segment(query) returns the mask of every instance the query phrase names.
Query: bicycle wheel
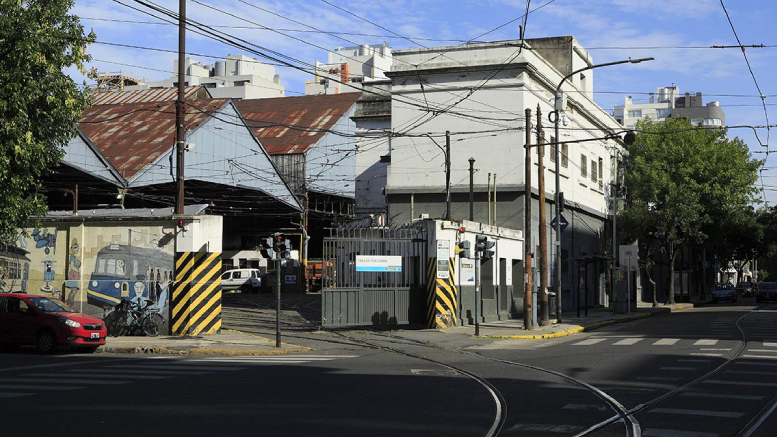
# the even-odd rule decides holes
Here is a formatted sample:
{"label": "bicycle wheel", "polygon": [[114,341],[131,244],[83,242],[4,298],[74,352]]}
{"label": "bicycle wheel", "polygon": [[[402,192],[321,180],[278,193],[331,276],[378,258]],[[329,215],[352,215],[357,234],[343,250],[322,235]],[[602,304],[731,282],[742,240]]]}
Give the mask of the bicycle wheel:
{"label": "bicycle wheel", "polygon": [[126,326],[121,315],[115,312],[110,314],[106,317],[104,321],[106,326],[108,335],[112,337],[116,337],[124,335],[126,330]]}
{"label": "bicycle wheel", "polygon": [[156,313],[150,313],[143,321],[143,329],[146,335],[154,337],[159,335],[162,331],[164,326],[164,319],[160,314]]}

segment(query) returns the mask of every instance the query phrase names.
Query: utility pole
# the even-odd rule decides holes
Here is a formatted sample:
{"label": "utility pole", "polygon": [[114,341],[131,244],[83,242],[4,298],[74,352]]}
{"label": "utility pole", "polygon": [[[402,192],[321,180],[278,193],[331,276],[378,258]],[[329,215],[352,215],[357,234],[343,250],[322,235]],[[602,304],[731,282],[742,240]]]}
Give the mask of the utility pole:
{"label": "utility pole", "polygon": [[175,213],[179,215],[184,213],[184,198],[185,194],[184,185],[184,162],[185,140],[185,31],[186,9],[186,0],[179,0],[179,16],[178,69],[178,81],[176,107],[176,154],[177,158],[176,163],[177,169],[176,184],[177,192]]}
{"label": "utility pole", "polygon": [[469,161],[470,166],[469,170],[470,174],[470,187],[469,204],[470,202],[469,219],[470,221],[474,221],[474,167],[475,159],[471,157],[468,161]]}
{"label": "utility pole", "polygon": [[446,220],[451,220],[451,206],[450,183],[450,168],[451,164],[450,157],[450,131],[446,131],[446,143],[445,154],[446,176]]}
{"label": "utility pole", "polygon": [[613,313],[617,313],[617,294],[616,290],[617,278],[617,271],[616,266],[618,258],[617,231],[618,190],[619,192],[618,175],[618,150],[613,148],[612,163],[612,167],[613,171],[611,187],[613,204],[612,208],[613,214],[612,239],[612,250],[611,271],[612,275],[611,282],[611,291],[612,309]]}
{"label": "utility pole", "polygon": [[531,264],[532,254],[531,249],[532,243],[531,224],[532,220],[531,213],[531,109],[527,108],[525,112],[525,206],[524,213],[525,217],[524,234],[524,253],[525,275],[526,279],[525,284],[524,313],[524,326],[527,331],[533,329],[532,322],[532,271]]}
{"label": "utility pole", "polygon": [[549,319],[548,281],[547,262],[547,238],[546,215],[546,205],[544,169],[544,132],[542,128],[542,113],[538,103],[536,118],[537,122],[538,175],[539,209],[539,215],[538,228],[540,244],[540,255],[539,260],[540,280],[539,303],[540,307],[539,326],[546,326],[550,324]]}

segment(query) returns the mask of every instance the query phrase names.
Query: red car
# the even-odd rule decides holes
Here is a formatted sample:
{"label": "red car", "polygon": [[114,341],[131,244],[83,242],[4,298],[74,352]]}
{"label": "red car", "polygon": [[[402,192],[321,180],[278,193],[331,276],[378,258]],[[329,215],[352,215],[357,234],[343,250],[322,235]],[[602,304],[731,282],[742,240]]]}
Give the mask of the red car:
{"label": "red car", "polygon": [[42,295],[0,293],[0,346],[35,345],[42,353],[51,353],[59,348],[74,347],[92,352],[106,343],[107,329],[101,319],[79,313],[62,301]]}

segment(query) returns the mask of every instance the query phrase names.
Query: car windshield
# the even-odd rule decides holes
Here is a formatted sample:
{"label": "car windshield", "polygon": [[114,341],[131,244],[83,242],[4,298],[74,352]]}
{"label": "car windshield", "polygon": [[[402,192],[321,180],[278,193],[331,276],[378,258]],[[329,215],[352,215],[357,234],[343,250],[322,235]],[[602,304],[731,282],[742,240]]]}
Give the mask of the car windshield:
{"label": "car windshield", "polygon": [[45,312],[66,312],[71,313],[75,312],[74,310],[62,302],[58,300],[41,297],[28,297],[28,300],[38,309]]}
{"label": "car windshield", "polygon": [[728,284],[716,284],[715,286],[715,290],[725,290],[733,288]]}

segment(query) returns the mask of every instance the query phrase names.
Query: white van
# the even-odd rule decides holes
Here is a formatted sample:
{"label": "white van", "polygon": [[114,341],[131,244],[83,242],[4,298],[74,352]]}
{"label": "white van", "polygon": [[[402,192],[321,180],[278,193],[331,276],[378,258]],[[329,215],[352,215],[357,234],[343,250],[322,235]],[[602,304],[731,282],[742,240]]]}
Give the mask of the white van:
{"label": "white van", "polygon": [[246,268],[244,269],[236,269],[225,271],[221,277],[221,286],[223,291],[239,290],[244,293],[249,292],[257,293],[261,287],[261,272],[257,269],[252,269]]}

